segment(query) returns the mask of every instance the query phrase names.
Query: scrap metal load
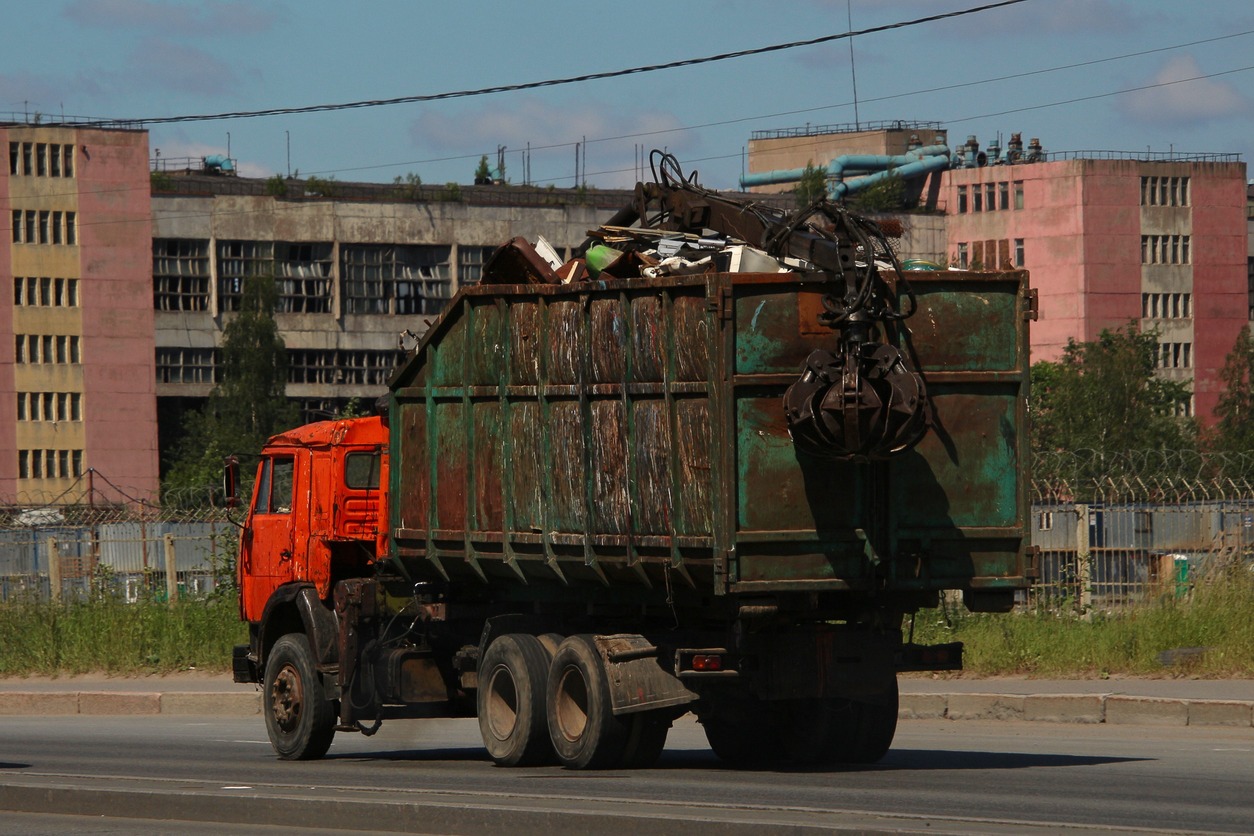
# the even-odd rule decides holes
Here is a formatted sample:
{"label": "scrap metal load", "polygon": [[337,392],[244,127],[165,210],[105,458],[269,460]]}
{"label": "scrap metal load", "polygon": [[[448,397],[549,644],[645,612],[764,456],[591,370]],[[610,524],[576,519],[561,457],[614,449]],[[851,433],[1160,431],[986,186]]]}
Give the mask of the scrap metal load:
{"label": "scrap metal load", "polygon": [[[637,183],[635,201],[590,235],[582,253],[562,264],[543,238],[535,246],[517,237],[498,250],[484,267],[483,282],[515,284],[521,275],[534,284],[571,283],[601,279],[660,278],[719,272],[806,272],[828,283],[816,321],[836,333],[836,346],[814,350],[806,359],[800,377],[785,393],[784,406],[790,434],[797,445],[812,455],[849,460],[881,459],[911,449],[928,429],[928,403],[923,378],[897,345],[909,346],[909,333],[898,325],[918,308],[910,285],[880,226],[822,198],[795,215],[765,204],[726,197],[696,185],[696,172],[685,179],[674,156],[653,151],[654,183]],[[906,307],[899,311],[896,299],[905,298]]]}

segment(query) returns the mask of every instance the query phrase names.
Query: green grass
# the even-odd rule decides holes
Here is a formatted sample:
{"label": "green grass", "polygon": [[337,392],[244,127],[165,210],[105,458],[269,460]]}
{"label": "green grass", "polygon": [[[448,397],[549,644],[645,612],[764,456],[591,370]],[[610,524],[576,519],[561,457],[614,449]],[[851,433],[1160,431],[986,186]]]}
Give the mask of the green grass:
{"label": "green grass", "polygon": [[[1183,675],[1203,677],[1254,677],[1254,577],[1247,572],[1236,572],[1194,589],[1186,599],[1167,598],[1156,603],[1122,612],[1107,613],[1091,612],[1086,618],[1072,611],[1062,613],[1042,610],[1004,615],[971,614],[964,611],[920,611],[915,624],[915,642],[928,643],[961,640],[965,643],[964,666],[968,672],[983,675],[1026,675],[1046,677],[1080,677],[1122,675]],[[1163,652],[1181,648],[1207,648],[1202,654],[1180,654],[1175,663],[1166,667],[1157,657]]]}
{"label": "green grass", "polygon": [[0,676],[31,675],[63,675],[96,672],[118,674],[166,673],[193,668],[211,671],[230,670],[232,646],[248,641],[246,627],[239,620],[237,605],[232,597],[177,601],[173,606],[152,599],[130,604],[119,597],[106,595],[79,602],[18,601],[0,604]]}
{"label": "green grass", "polygon": [[[1118,613],[1092,613],[1086,618],[1074,613],[1042,610],[1004,615],[969,614],[960,606],[919,612],[913,638],[920,643],[964,641],[966,671],[979,675],[1027,675],[1045,677],[1086,677],[1116,675],[1185,675],[1207,677],[1254,677],[1254,574],[1240,572],[1199,585],[1189,596]],[[232,647],[248,640],[233,596],[178,601],[173,607],[152,599],[129,604],[118,596],[105,594],[83,602],[61,603],[31,601],[0,604],[0,676],[57,675],[97,672],[116,674],[166,673],[193,668],[210,671],[228,671]],[[1205,654],[1189,655],[1168,669],[1157,658],[1162,650],[1207,647]]]}

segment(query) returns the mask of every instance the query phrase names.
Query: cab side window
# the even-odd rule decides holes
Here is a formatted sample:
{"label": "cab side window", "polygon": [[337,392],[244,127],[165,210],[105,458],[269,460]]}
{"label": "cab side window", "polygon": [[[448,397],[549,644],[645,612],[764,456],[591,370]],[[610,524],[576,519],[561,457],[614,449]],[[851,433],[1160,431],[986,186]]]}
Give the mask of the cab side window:
{"label": "cab side window", "polygon": [[256,514],[287,514],[291,512],[294,483],[294,459],[264,459],[257,490]]}
{"label": "cab side window", "polygon": [[378,490],[380,481],[380,453],[349,453],[345,458],[345,483],[348,488],[362,490]]}

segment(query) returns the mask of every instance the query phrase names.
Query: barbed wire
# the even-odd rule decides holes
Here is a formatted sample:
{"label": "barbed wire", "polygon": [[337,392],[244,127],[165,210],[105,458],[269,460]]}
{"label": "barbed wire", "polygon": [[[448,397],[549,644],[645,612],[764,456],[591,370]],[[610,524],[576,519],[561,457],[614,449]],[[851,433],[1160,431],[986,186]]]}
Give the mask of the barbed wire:
{"label": "barbed wire", "polygon": [[1108,502],[1184,503],[1228,501],[1240,502],[1254,500],[1254,454],[1166,450],[1123,451],[1116,453],[1089,450],[1038,452],[1033,457],[1031,494],[1035,502]]}

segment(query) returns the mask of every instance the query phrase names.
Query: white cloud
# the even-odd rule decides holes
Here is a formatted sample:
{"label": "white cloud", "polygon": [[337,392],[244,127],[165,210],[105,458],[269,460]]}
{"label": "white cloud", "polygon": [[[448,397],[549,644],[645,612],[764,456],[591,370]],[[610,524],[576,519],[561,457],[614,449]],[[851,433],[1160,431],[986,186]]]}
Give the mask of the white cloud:
{"label": "white cloud", "polygon": [[1140,86],[1151,84],[1162,85],[1120,97],[1117,107],[1125,117],[1142,123],[1155,124],[1188,124],[1254,113],[1254,102],[1222,78],[1200,78],[1206,74],[1191,54],[1170,58],[1153,77]]}

